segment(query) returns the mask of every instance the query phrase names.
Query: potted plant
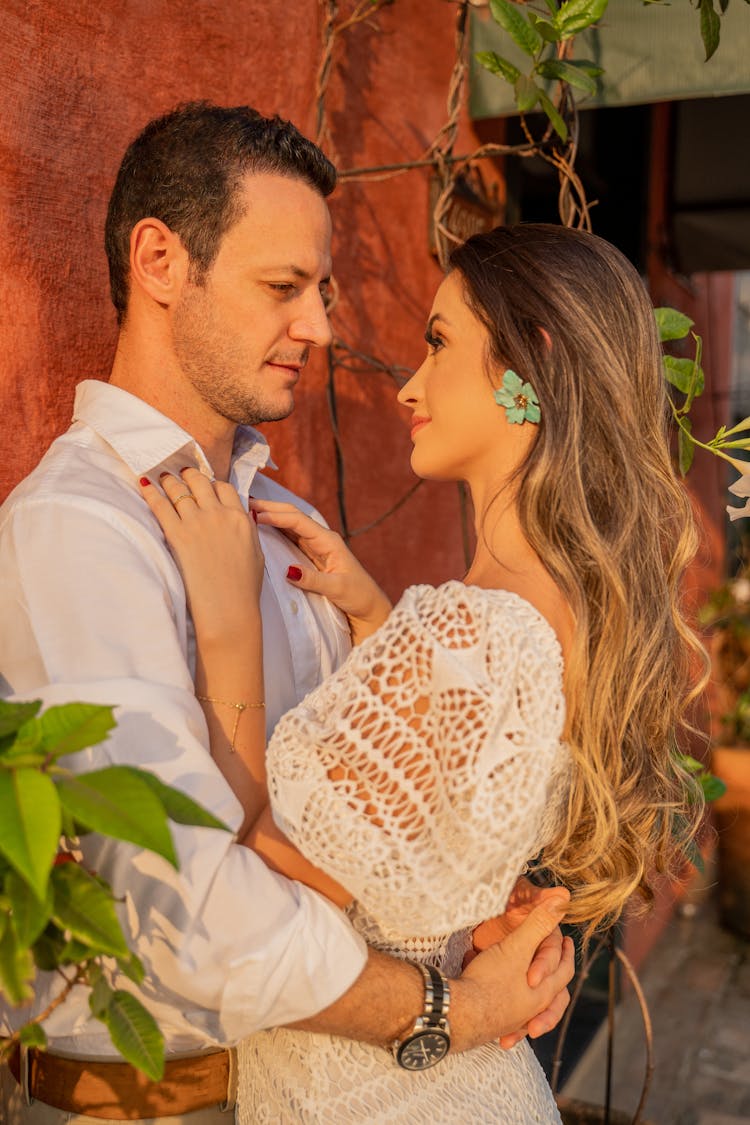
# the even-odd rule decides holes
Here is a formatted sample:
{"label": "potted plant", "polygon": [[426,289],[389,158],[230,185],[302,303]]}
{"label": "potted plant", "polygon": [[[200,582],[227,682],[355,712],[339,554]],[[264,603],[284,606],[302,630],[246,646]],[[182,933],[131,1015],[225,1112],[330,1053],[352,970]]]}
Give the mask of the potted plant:
{"label": "potted plant", "polygon": [[717,730],[713,740],[711,757],[712,771],[726,784],[726,792],[713,803],[718,837],[718,892],[721,921],[726,927],[746,937],[750,937],[750,573],[746,567],[738,577],[728,580],[711,595],[701,614],[701,620],[710,630],[709,646],[713,665],[712,710]]}

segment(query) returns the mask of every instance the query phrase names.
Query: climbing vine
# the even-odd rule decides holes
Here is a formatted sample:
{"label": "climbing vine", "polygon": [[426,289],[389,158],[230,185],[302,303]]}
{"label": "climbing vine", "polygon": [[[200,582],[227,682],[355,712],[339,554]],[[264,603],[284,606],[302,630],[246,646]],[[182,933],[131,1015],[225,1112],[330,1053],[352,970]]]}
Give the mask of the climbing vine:
{"label": "climbing vine", "polygon": [[[315,87],[315,139],[338,166],[341,184],[380,182],[419,169],[431,168],[437,186],[431,213],[434,248],[440,264],[445,270],[452,247],[466,236],[451,224],[451,203],[458,181],[471,178],[480,161],[497,157],[539,158],[554,167],[559,180],[558,209],[562,224],[591,231],[591,206],[576,168],[579,132],[577,96],[595,94],[603,70],[593,62],[575,56],[576,37],[601,21],[609,0],[542,0],[534,6],[524,0],[432,0],[436,4],[455,6],[454,57],[446,88],[446,119],[427,148],[410,160],[378,165],[349,167],[337,151],[327,111],[327,95],[336,56],[347,34],[363,24],[378,32],[385,8],[397,8],[397,0],[320,0],[322,19],[322,46]],[[471,9],[488,9],[493,20],[529,61],[525,71],[495,51],[481,52],[476,60],[500,80],[511,84],[524,138],[519,144],[489,143],[459,154],[455,151],[460,115],[465,100],[468,68],[468,24]],[[421,486],[418,480],[385,511],[364,526],[351,528],[346,504],[346,464],[338,421],[337,372],[385,375],[401,385],[413,372],[358,350],[339,336],[335,308],[339,291],[334,284],[331,305],[334,339],[328,351],[327,397],[335,450],[339,523],[344,537],[349,540],[374,528],[394,514]],[[695,440],[688,412],[704,387],[700,338],[691,333],[695,345],[693,358],[664,357],[665,378],[679,397],[672,405],[678,436],[680,470],[687,473],[698,445],[742,467],[727,454],[728,449],[750,450],[750,438],[736,436],[750,428],[742,425],[729,434],[721,431],[706,444]],[[730,0],[695,0],[707,61],[719,45],[721,20]],[[674,310],[658,310],[659,329],[664,343],[686,337],[692,322]],[[464,551],[468,566],[471,537],[467,496],[459,484]],[[526,115],[531,113],[544,124],[532,126]],[[644,0],[650,5],[664,0]]]}

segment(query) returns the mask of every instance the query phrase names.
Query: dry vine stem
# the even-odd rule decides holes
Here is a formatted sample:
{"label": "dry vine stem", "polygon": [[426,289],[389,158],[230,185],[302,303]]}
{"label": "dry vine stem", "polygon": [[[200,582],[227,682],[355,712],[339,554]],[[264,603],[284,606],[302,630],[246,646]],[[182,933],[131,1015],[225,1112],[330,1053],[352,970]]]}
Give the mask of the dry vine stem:
{"label": "dry vine stem", "polygon": [[[574,169],[577,147],[578,126],[575,106],[562,85],[558,110],[570,123],[570,140],[562,153],[557,145],[550,125],[539,140],[533,139],[525,120],[521,118],[527,141],[518,145],[488,144],[458,156],[454,151],[465,93],[467,70],[467,32],[470,7],[482,7],[478,0],[449,0],[456,5],[454,60],[448,84],[446,103],[447,118],[426,150],[412,161],[339,170],[340,183],[383,181],[418,168],[432,168],[440,186],[433,208],[432,220],[438,260],[445,271],[452,246],[462,240],[449,228],[449,213],[456,182],[477,161],[512,155],[524,158],[540,156],[555,167],[560,178],[559,210],[564,224],[592,228],[584,188]],[[396,0],[354,0],[347,5],[340,0],[321,0],[322,24],[322,46],[315,87],[316,141],[334,161],[338,161],[326,109],[326,98],[333,71],[336,50],[344,35],[362,24],[378,29],[375,17]],[[335,449],[338,512],[342,533],[347,540],[379,525],[403,505],[417,489],[412,485],[387,511],[364,527],[349,528],[345,491],[345,458],[338,422],[336,375],[338,370],[386,374],[401,384],[411,371],[364,354],[338,339],[328,350],[327,398]],[[470,513],[465,491],[459,486],[462,537],[466,566],[470,564],[471,546]],[[558,53],[563,58],[571,44],[561,44]],[[338,288],[328,310],[332,313],[338,299]],[[356,356],[356,369],[351,363]]]}

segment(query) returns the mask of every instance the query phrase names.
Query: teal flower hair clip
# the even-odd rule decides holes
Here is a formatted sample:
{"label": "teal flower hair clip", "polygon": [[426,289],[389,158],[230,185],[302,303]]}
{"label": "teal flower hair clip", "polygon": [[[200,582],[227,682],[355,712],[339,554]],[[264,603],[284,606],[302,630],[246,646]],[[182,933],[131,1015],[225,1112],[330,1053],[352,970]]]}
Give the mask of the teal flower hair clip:
{"label": "teal flower hair clip", "polygon": [[537,424],[540,420],[540,410],[536,394],[529,383],[524,383],[518,375],[512,369],[507,369],[503,374],[502,387],[494,392],[495,401],[501,406],[505,408],[508,422],[522,424],[526,421]]}

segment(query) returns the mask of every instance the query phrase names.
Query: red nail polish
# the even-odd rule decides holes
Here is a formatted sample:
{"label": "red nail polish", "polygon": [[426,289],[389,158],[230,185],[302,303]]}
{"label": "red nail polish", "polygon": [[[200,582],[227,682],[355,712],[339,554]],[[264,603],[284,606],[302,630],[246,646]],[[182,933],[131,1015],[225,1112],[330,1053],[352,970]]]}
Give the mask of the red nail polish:
{"label": "red nail polish", "polygon": [[141,477],[139,481],[140,485],[144,487],[149,486],[151,482],[150,481],[147,477]]}
{"label": "red nail polish", "polygon": [[255,523],[257,524],[258,518],[257,512],[253,509],[252,510],[251,508],[250,513]]}
{"label": "red nail polish", "polygon": [[164,471],[160,473],[159,478],[160,480],[166,477],[171,475],[168,471]]}
{"label": "red nail polish", "polygon": [[300,568],[296,566],[289,566],[288,568],[286,578],[292,581],[297,581],[301,580],[302,576],[302,572]]}

